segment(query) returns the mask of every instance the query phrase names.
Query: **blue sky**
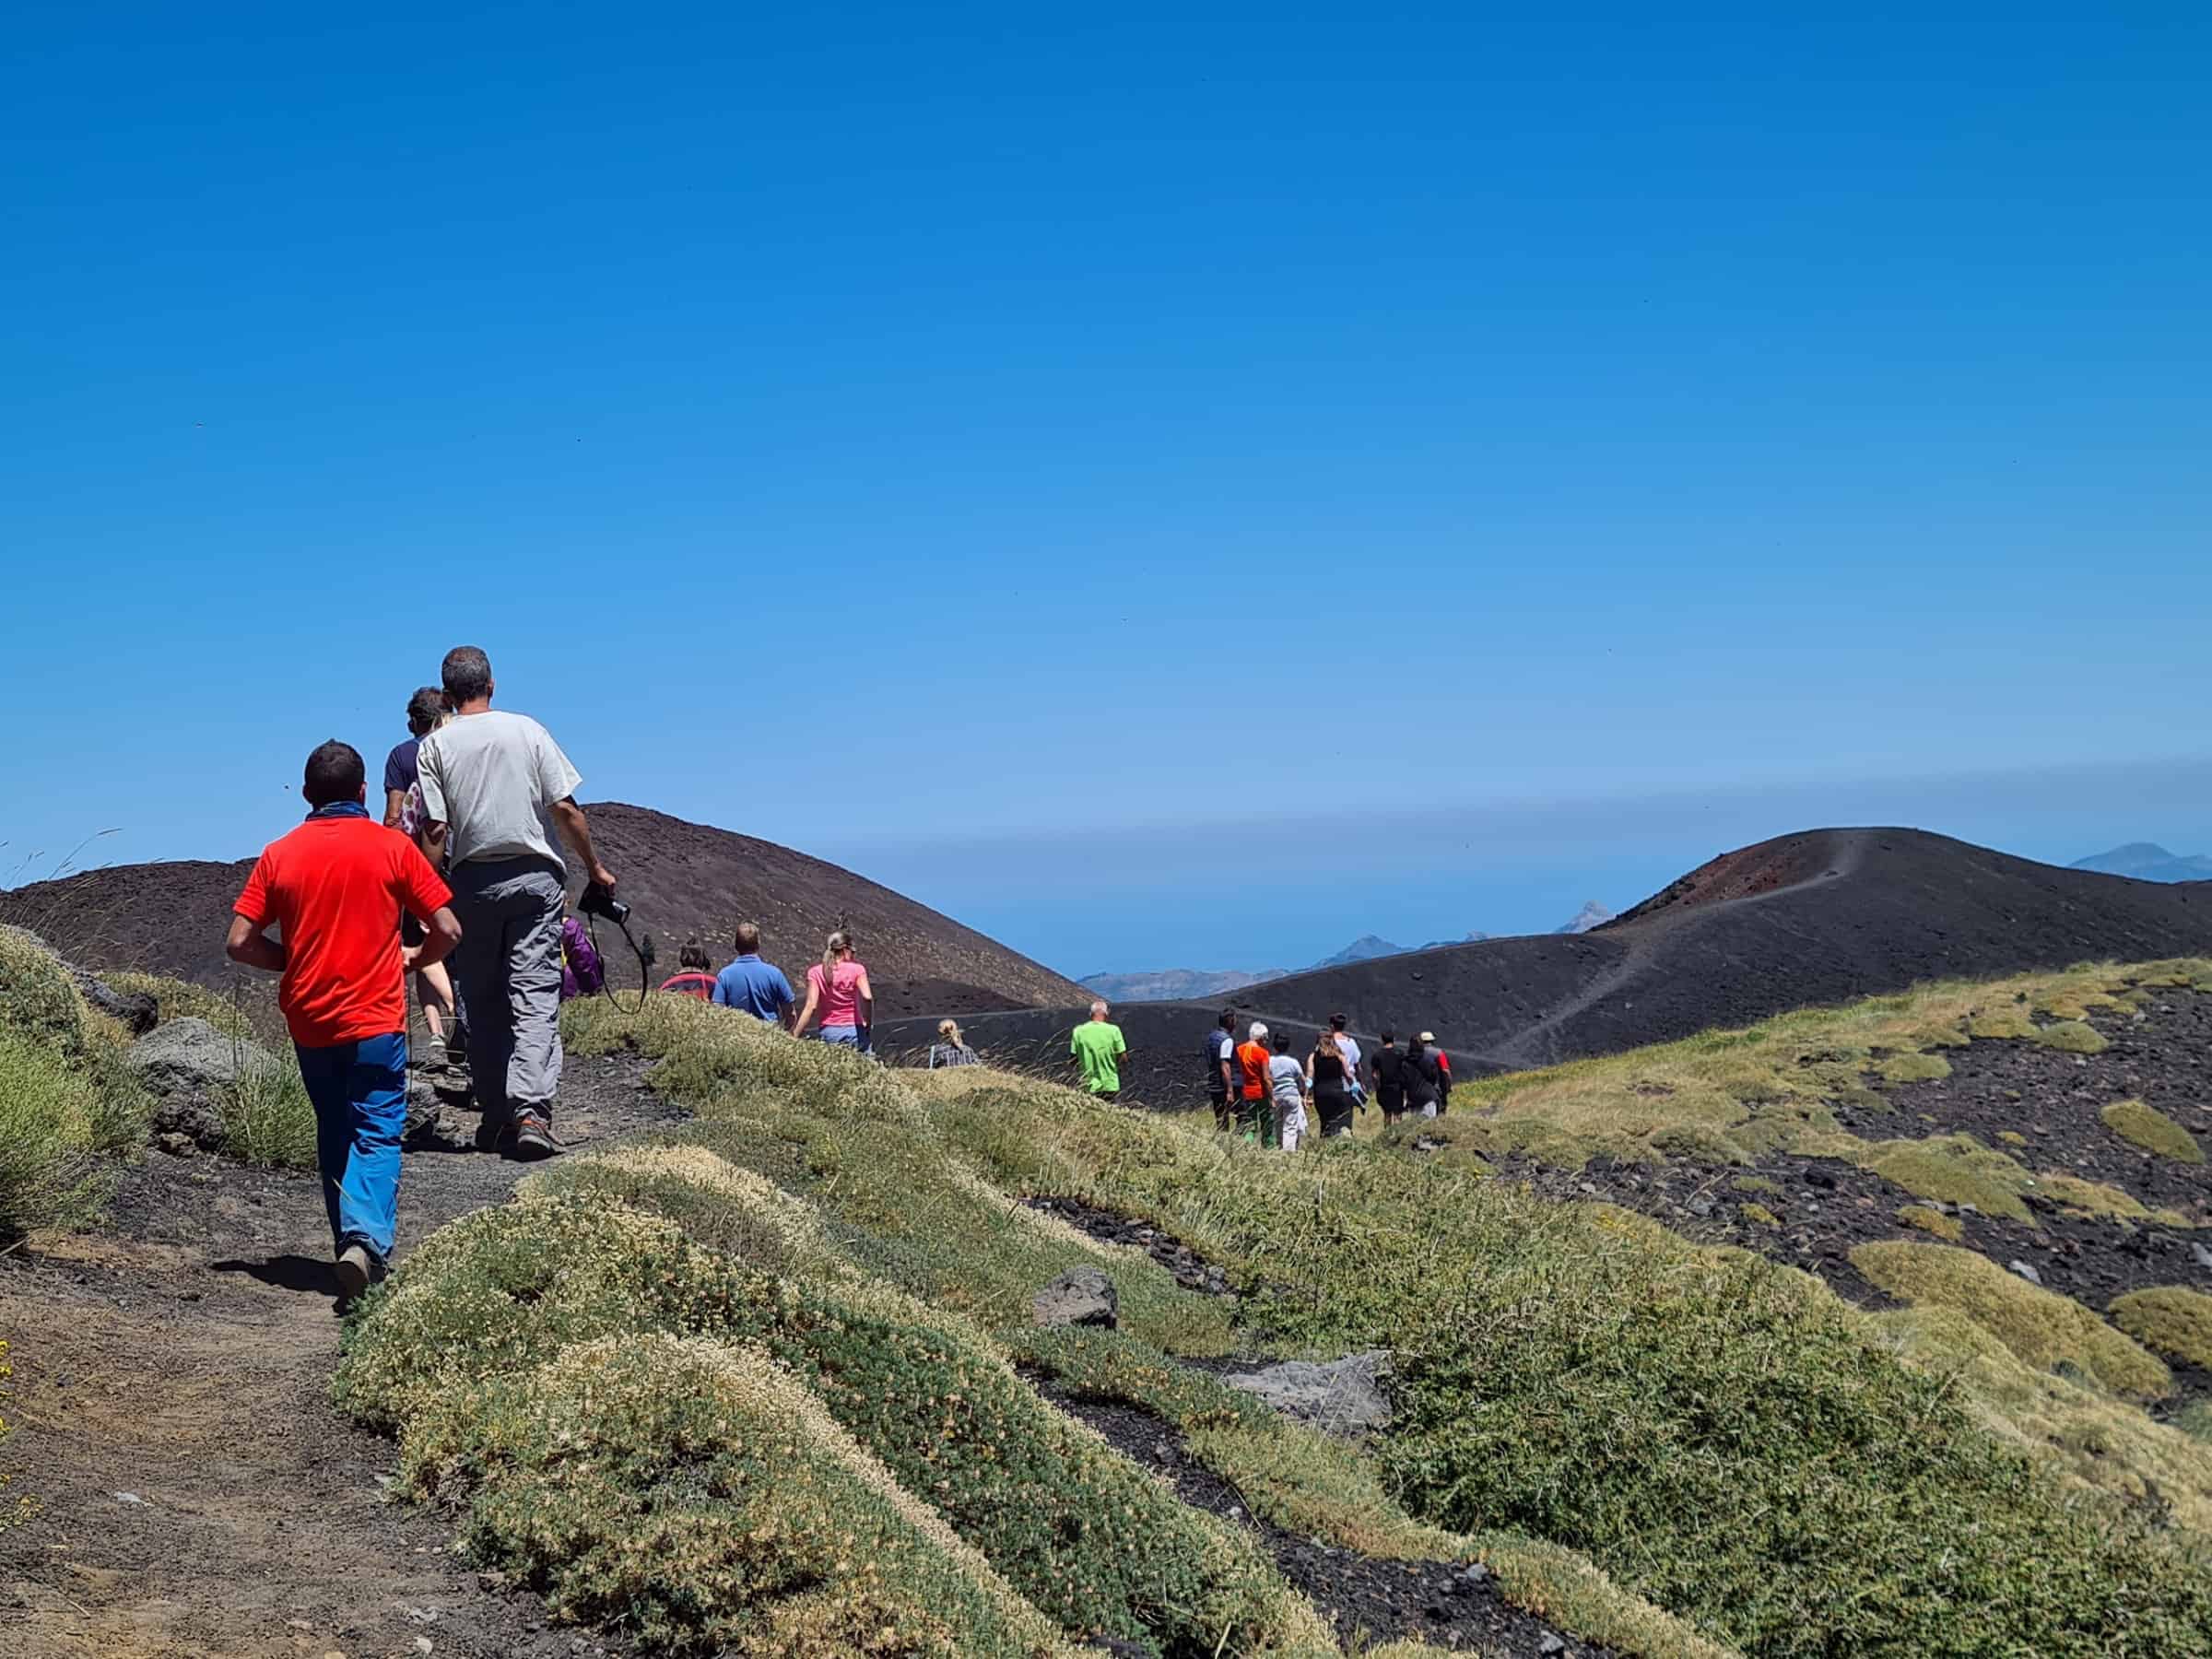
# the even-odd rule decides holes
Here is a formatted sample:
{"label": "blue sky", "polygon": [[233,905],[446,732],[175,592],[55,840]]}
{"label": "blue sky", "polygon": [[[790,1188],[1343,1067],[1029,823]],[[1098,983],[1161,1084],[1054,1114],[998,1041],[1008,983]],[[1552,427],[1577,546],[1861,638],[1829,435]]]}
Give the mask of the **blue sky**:
{"label": "blue sky", "polygon": [[0,100],[13,256],[0,266],[0,520],[13,622],[0,676],[14,723],[0,873],[113,825],[88,857],[238,856],[283,827],[304,750],[335,732],[378,754],[447,644],[487,645],[507,702],[547,720],[602,798],[629,799],[840,857],[1070,970],[1302,962],[1370,928],[1397,936],[1547,926],[1589,896],[1621,904],[1744,831],[1879,815],[2064,857],[2137,836],[2211,849],[2207,534],[2212,23],[2199,6],[1860,12],[1410,7],[838,10],[236,7],[18,7]]}

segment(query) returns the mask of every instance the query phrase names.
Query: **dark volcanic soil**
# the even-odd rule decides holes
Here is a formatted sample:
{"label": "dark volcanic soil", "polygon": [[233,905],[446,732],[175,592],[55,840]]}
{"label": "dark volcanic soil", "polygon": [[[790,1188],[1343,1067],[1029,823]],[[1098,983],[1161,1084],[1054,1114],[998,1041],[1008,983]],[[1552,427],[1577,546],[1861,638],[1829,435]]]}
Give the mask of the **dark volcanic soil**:
{"label": "dark volcanic soil", "polygon": [[[451,1524],[383,1500],[394,1447],[342,1418],[327,1399],[339,1344],[320,1200],[312,1175],[255,1170],[207,1157],[179,1160],[157,1154],[127,1178],[108,1232],[36,1237],[0,1261],[0,1326],[16,1369],[6,1467],[41,1509],[28,1525],[0,1531],[0,1650],[13,1659],[195,1659],[251,1655],[412,1659],[425,1652],[485,1659],[574,1659],[618,1651],[606,1639],[548,1625],[535,1598],[494,1593],[453,1551]],[[401,1186],[401,1249],[454,1216],[506,1197],[524,1167],[459,1150],[409,1154]],[[678,1115],[635,1084],[641,1068],[629,1060],[571,1060],[563,1086],[562,1131],[580,1148]]]}
{"label": "dark volcanic soil", "polygon": [[[2117,1188],[2150,1208],[2174,1210],[2201,1228],[2212,1228],[2212,1168],[2152,1157],[2113,1133],[2099,1117],[2104,1105],[2138,1098],[2183,1124],[2212,1151],[2212,996],[2168,989],[2136,1017],[2100,1015],[2092,1021],[2112,1041],[2101,1054],[2079,1057],[2028,1042],[1983,1040],[1943,1053],[1953,1070],[1950,1078],[1886,1087],[1891,1112],[1855,1111],[1845,1126],[1868,1140],[1964,1133],[2042,1173],[2070,1174]],[[1546,1168],[1522,1157],[1498,1160],[1503,1173],[1559,1199],[1601,1198],[1650,1216],[1693,1238],[1741,1246],[1819,1274],[1839,1293],[1869,1307],[1891,1304],[1850,1265],[1849,1253],[1860,1243],[1894,1237],[1927,1242],[1932,1236],[1897,1222],[1900,1206],[1928,1202],[1847,1162],[1771,1153],[1751,1169],[1620,1163],[1600,1157],[1579,1171]],[[2212,1293],[2212,1234],[2147,1220],[2125,1225],[2086,1217],[2031,1194],[2032,1224],[1943,1206],[1962,1227],[1961,1243],[2005,1267],[2026,1263],[2044,1288],[2073,1298],[2100,1314],[2126,1290],[2179,1284]],[[2212,1372],[2174,1365],[2180,1393],[2166,1410],[2212,1393]],[[1776,1218],[1772,1226],[1745,1211],[1755,1205]],[[1747,1179],[1781,1189],[1746,1188]]]}
{"label": "dark volcanic soil", "polygon": [[1550,1659],[1575,1659],[1611,1652],[1560,1633],[1504,1600],[1494,1576],[1474,1562],[1383,1560],[1327,1545],[1257,1520],[1235,1487],[1188,1455],[1179,1431],[1156,1415],[1129,1404],[1081,1398],[1054,1382],[1032,1379],[1046,1397],[1090,1427],[1127,1457],[1166,1478],[1184,1503],[1250,1528],[1260,1537],[1286,1578],[1327,1616],[1350,1653],[1380,1641],[1413,1638],[1439,1647]]}
{"label": "dark volcanic soil", "polygon": [[[660,947],[659,977],[676,971],[676,950],[688,932],[698,931],[719,963],[727,959],[732,928],[741,919],[761,924],[767,955],[799,986],[829,932],[841,922],[855,932],[885,1018],[1087,1002],[1084,988],[943,915],[849,871],[784,847],[634,806],[602,802],[586,807],[599,852],[619,878],[619,895],[633,907],[632,929],[652,934]],[[0,920],[31,928],[68,958],[96,969],[146,970],[227,990],[236,971],[222,951],[230,910],[252,865],[182,862],[112,867],[0,893]],[[617,932],[601,925],[619,990],[634,986],[636,969]],[[292,827],[279,815],[267,827],[271,839]]]}
{"label": "dark volcanic soil", "polygon": [[1048,1196],[1027,1199],[1028,1206],[1056,1216],[1100,1241],[1140,1249],[1169,1271],[1182,1287],[1206,1294],[1228,1296],[1232,1293],[1224,1271],[1176,1239],[1149,1224],[1067,1197]]}

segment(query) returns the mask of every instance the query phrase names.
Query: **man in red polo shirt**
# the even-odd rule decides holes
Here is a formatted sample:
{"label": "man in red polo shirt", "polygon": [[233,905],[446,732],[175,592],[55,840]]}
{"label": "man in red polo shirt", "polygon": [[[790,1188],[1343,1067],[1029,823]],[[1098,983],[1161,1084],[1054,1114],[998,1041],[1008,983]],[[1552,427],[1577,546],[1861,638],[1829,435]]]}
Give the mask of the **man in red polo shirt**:
{"label": "man in red polo shirt", "polygon": [[[462,936],[447,888],[410,840],[371,818],[366,810],[364,761],[351,746],[334,740],[316,748],[306,763],[302,793],[311,808],[306,822],[265,848],[235,904],[226,948],[234,961],[282,973],[279,998],[317,1120],[317,1154],[342,1295],[350,1300],[381,1276],[394,1246],[396,1196],[406,1107],[407,1034],[404,974],[443,959]],[[398,927],[403,911],[425,924],[423,943],[404,947]],[[264,932],[272,922],[280,927],[281,943]]]}

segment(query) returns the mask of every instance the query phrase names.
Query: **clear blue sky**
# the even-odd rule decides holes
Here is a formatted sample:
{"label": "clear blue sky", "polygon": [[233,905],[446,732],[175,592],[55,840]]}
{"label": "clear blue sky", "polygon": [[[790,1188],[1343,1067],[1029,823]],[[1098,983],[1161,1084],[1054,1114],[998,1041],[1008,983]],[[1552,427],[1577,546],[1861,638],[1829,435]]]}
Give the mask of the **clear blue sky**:
{"label": "clear blue sky", "polygon": [[334,732],[379,756],[447,644],[489,648],[506,702],[547,719],[601,797],[633,800],[844,858],[1070,970],[1302,962],[1370,928],[1402,937],[1549,925],[1588,896],[1623,904],[1731,835],[1871,812],[2066,857],[2137,836],[2212,850],[2209,741],[2212,13],[2177,3],[2029,17],[2017,8],[1579,10],[1543,21],[1523,7],[726,8],[18,7],[0,87],[11,255],[0,268],[0,518],[10,625],[0,677],[12,719],[0,869],[117,825],[88,857],[238,856],[286,825],[302,754]]}

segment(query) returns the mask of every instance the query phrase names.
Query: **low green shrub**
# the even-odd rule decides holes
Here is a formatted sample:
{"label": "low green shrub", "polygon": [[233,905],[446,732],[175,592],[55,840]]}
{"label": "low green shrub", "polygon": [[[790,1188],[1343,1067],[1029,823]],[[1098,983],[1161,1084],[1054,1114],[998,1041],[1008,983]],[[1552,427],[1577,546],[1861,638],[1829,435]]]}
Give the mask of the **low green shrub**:
{"label": "low green shrub", "polygon": [[2183,1287],[2159,1287],[2125,1293],[2115,1300],[2110,1309],[2114,1324],[2150,1349],[2181,1362],[2201,1368],[2212,1368],[2212,1295]]}
{"label": "low green shrub", "polygon": [[2084,1020],[2077,1018],[2069,1018],[2039,1028],[2034,1031],[2033,1041],[2064,1053],[2086,1055],[2100,1054],[2109,1045],[2109,1040]]}
{"label": "low green shrub", "polygon": [[547,1360],[574,1343],[656,1332],[759,1346],[809,1386],[839,1424],[985,1557],[1034,1606],[1066,1630],[1156,1640],[1171,1652],[1205,1652],[1234,1631],[1241,1653],[1308,1653],[1323,1629],[1243,1536],[1180,1506],[1165,1489],[1040,1401],[987,1343],[961,1322],[872,1286],[830,1292],[746,1268],[692,1243],[674,1224],[595,1200],[528,1198],[463,1218],[429,1240],[354,1321],[337,1385],[339,1400],[371,1423],[409,1425],[453,1393]]}
{"label": "low green shrub", "polygon": [[1383,1454],[1393,1488],[1419,1512],[1462,1528],[1505,1525],[1582,1550],[1619,1581],[1764,1656],[1911,1652],[2160,1655],[2202,1652],[2212,1617],[2208,1581],[2157,1537],[2118,1517],[2099,1517],[2057,1498],[2025,1457],[1974,1429],[1944,1378],[1913,1374],[1877,1349],[1858,1319],[1817,1287],[1749,1259],[1688,1268],[1629,1289],[1617,1271],[1591,1279],[1512,1276],[1456,1294],[1397,1350],[1401,1421]]}
{"label": "low green shrub", "polygon": [[465,1394],[441,1396],[410,1424],[403,1441],[402,1477],[414,1495],[468,1505],[464,1539],[473,1555],[544,1589],[555,1614],[625,1631],[653,1651],[678,1654],[841,1659],[858,1653],[1017,1659],[1073,1653],[1055,1630],[831,1423],[807,1391],[758,1351],[658,1335],[630,1335],[568,1347],[535,1369],[484,1378]]}

